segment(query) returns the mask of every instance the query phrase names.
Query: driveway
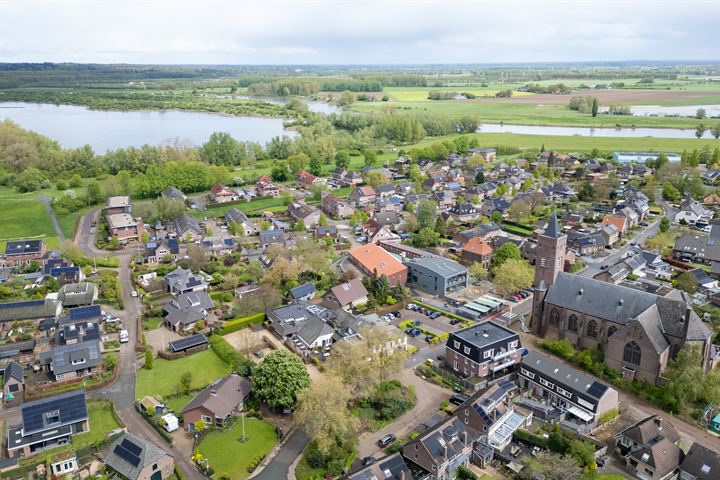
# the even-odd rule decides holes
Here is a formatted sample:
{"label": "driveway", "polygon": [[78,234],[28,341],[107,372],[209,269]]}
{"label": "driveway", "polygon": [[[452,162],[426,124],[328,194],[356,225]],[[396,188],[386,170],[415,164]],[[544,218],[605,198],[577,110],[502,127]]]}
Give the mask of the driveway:
{"label": "driveway", "polygon": [[360,436],[357,451],[357,458],[361,459],[368,456],[382,456],[382,451],[377,445],[377,441],[382,437],[390,433],[394,434],[399,438],[409,434],[425,421],[438,411],[441,401],[450,397],[450,391],[439,386],[426,381],[417,376],[413,369],[406,368],[395,377],[405,385],[414,385],[416,396],[416,405],[409,411],[384,428],[378,431],[365,433]]}
{"label": "driveway", "polygon": [[308,438],[301,429],[296,429],[268,465],[258,474],[251,478],[261,480],[275,480],[292,478],[289,471],[291,465],[301,454],[308,442]]}

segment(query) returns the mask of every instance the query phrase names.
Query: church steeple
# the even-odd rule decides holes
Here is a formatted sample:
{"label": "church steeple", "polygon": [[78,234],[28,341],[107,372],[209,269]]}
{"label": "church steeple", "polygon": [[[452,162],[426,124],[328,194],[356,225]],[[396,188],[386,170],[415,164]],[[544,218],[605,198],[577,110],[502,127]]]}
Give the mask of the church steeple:
{"label": "church steeple", "polygon": [[567,236],[562,232],[556,215],[553,214],[544,233],[538,236],[538,245],[536,257],[535,272],[535,280],[534,285],[538,288],[543,282],[545,287],[549,288],[554,282],[559,272],[563,271],[567,245]]}

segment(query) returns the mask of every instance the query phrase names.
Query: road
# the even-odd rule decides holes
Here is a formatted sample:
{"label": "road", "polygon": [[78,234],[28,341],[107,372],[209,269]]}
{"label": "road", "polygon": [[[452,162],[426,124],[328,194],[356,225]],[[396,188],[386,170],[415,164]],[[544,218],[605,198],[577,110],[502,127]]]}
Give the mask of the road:
{"label": "road", "polygon": [[64,234],[51,207],[52,199],[43,195],[38,199],[43,203],[46,210],[50,218],[54,228],[57,234],[61,241],[65,240]]}
{"label": "road", "polygon": [[117,256],[120,262],[118,276],[122,289],[124,325],[129,334],[130,341],[121,345],[119,360],[119,375],[117,380],[106,389],[89,392],[88,397],[92,399],[105,399],[114,403],[118,415],[130,431],[152,441],[160,447],[168,449],[175,459],[175,463],[187,479],[200,480],[205,478],[186,457],[173,447],[169,447],[162,437],[155,431],[134,408],[137,363],[136,346],[139,342],[139,332],[141,332],[141,318],[143,307],[139,298],[130,296],[134,288],[132,283],[130,263],[132,258],[132,251],[110,252],[100,250],[95,247],[95,236],[92,232],[92,223],[98,220],[99,210],[95,209],[86,213],[80,220],[74,241],[88,256]]}

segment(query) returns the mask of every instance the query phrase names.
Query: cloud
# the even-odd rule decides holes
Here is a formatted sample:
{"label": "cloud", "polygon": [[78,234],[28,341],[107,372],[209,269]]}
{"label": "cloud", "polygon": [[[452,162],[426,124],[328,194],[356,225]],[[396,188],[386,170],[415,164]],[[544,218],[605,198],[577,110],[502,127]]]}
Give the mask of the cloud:
{"label": "cloud", "polygon": [[604,0],[547,1],[395,0],[324,0],[206,1],[164,0],[88,1],[25,1],[0,2],[0,61],[67,61],[92,62],[298,64],[465,63],[666,59],[683,60],[718,59],[713,39],[720,12],[720,2],[712,1]]}

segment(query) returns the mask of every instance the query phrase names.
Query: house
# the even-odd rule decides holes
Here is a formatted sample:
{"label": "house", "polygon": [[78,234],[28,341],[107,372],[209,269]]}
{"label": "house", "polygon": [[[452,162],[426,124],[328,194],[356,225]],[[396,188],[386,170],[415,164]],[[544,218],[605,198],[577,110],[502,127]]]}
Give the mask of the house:
{"label": "house", "polygon": [[498,372],[502,373],[520,363],[523,350],[518,334],[492,321],[489,321],[467,327],[450,333],[446,345],[446,353],[445,358],[446,366],[458,375],[464,378],[476,377],[474,383],[478,384],[488,377],[494,378]]}
{"label": "house", "polygon": [[359,278],[353,279],[331,288],[331,292],[328,296],[330,300],[340,305],[343,310],[347,311],[351,310],[359,305],[366,304],[368,300],[368,292],[362,282]]}
{"label": "house", "polygon": [[370,480],[374,479],[395,480],[409,480],[413,478],[412,473],[406,464],[401,454],[398,452],[380,459],[374,462],[370,465],[364,467],[348,476],[346,480]]}
{"label": "house", "polygon": [[320,219],[321,212],[317,208],[309,206],[302,201],[298,201],[296,202],[292,202],[288,207],[287,212],[288,216],[296,222],[298,222],[302,220],[307,231],[313,229]]}
{"label": "house", "polygon": [[227,211],[224,217],[226,223],[230,228],[234,223],[240,227],[240,231],[243,235],[248,236],[252,235],[256,233],[257,229],[244,212],[234,207]]}
{"label": "house", "polygon": [[207,282],[203,279],[193,274],[191,270],[179,267],[166,275],[165,279],[168,291],[174,295],[178,295],[193,292],[198,292],[203,290],[207,290],[208,286]]}
{"label": "house", "polygon": [[460,255],[463,260],[470,263],[478,263],[487,269],[489,269],[492,256],[493,250],[489,243],[477,237],[473,237],[464,245],[460,251]]}
{"label": "house", "polygon": [[461,204],[457,204],[451,207],[447,212],[451,218],[452,218],[458,223],[468,223],[476,221],[481,217],[481,213],[473,204],[466,202]]}
{"label": "house", "polygon": [[501,228],[493,222],[487,222],[489,223],[484,223],[472,229],[456,233],[453,237],[454,242],[460,245],[466,245],[471,239],[476,237],[483,241],[488,242],[497,237],[503,235]]}
{"label": "house", "polygon": [[716,209],[720,206],[720,195],[716,194],[709,194],[703,198],[703,203],[705,206],[712,207]]}
{"label": "house", "polygon": [[627,217],[623,215],[609,214],[604,217],[601,224],[605,226],[610,225],[614,225],[618,233],[620,239],[627,231],[630,228]]}
{"label": "house", "polygon": [[175,187],[170,186],[172,187],[168,187],[161,192],[161,197],[167,200],[172,200],[180,202],[184,204],[186,203],[187,199],[186,195],[182,191]]}
{"label": "house", "polygon": [[106,216],[110,236],[117,238],[122,243],[129,241],[139,241],[140,238],[145,231],[144,225],[141,219],[135,219],[128,213],[115,213]]}
{"label": "house", "polygon": [[673,247],[673,256],[677,259],[684,262],[699,263],[710,265],[716,262],[720,262],[720,242],[717,241],[720,237],[720,226],[713,224],[710,229],[709,236],[703,236],[691,234],[681,236],[676,241]]}
{"label": "house", "polygon": [[129,196],[111,196],[107,198],[106,205],[103,210],[103,213],[108,216],[115,214],[131,214],[131,204]]}
{"label": "house", "polygon": [[114,471],[121,475],[125,480],[163,480],[171,476],[174,471],[174,458],[166,451],[149,441],[130,433],[126,433],[116,440],[109,446],[106,454],[103,458],[103,462]]}
{"label": "house", "polygon": [[587,428],[595,427],[605,413],[618,408],[619,400],[619,395],[616,390],[569,366],[552,358],[530,349],[527,354],[522,358],[518,380],[521,387],[529,391],[543,402],[548,402],[561,410],[565,414],[564,420],[571,420],[575,423]]}
{"label": "house", "polygon": [[389,197],[395,194],[395,185],[389,183],[386,184],[382,184],[377,187],[376,192],[380,199],[384,199]]}
{"label": "house", "polygon": [[87,305],[91,305],[98,299],[98,288],[94,283],[86,282],[81,283],[70,283],[62,286],[58,293],[58,300],[65,308]]}
{"label": "house", "polygon": [[5,248],[4,266],[19,266],[26,265],[33,261],[40,262],[46,254],[46,243],[42,240],[19,240],[17,241],[7,241]]}
{"label": "house", "polygon": [[308,301],[314,298],[316,290],[312,282],[308,282],[306,283],[291,289],[289,292],[289,296],[292,300],[297,301]]}
{"label": "house", "polygon": [[196,241],[202,238],[203,232],[198,219],[190,215],[183,213],[169,222],[168,228],[171,233],[171,238],[175,238],[181,241]]}
{"label": "house", "polygon": [[183,293],[171,299],[168,303],[163,306],[163,310],[165,318],[164,322],[171,330],[182,332],[194,329],[197,323],[204,321],[214,306],[214,303],[206,291],[192,291],[188,293]]}
{"label": "house", "polygon": [[18,363],[14,361],[10,361],[3,369],[3,402],[6,407],[19,405],[24,400],[24,375],[22,366]]}
{"label": "house", "polygon": [[[396,242],[401,240],[400,236],[392,231],[388,225],[382,226],[376,229],[372,228],[366,230],[368,237],[368,243],[391,242]],[[372,220],[365,226],[367,227],[373,224]]]}
{"label": "house", "polygon": [[302,185],[307,188],[311,187],[314,185],[321,185],[325,183],[324,179],[316,176],[306,171],[302,170],[296,176],[296,180]]}
{"label": "house", "polygon": [[492,148],[471,148],[468,153],[471,155],[478,155],[486,162],[494,162],[496,157],[496,149]]}
{"label": "house", "polygon": [[158,263],[167,258],[171,259],[175,261],[179,258],[180,248],[177,238],[170,239],[163,239],[159,241],[152,241],[145,244],[145,261],[148,263]]}
{"label": "house", "polygon": [[452,479],[456,477],[458,467],[462,466],[466,467],[470,464],[473,448],[473,440],[464,424],[457,417],[451,417],[440,422],[403,446],[402,454],[412,471],[417,466],[423,473],[415,478],[426,478],[430,480],[439,480]]}
{"label": "house", "polygon": [[365,275],[379,276],[384,275],[386,276],[391,285],[406,285],[408,273],[408,268],[386,251],[377,245],[372,243],[353,248],[348,253],[350,261]]}
{"label": "house", "polygon": [[0,303],[0,322],[27,320],[40,321],[38,320],[52,319],[57,320],[62,310],[62,305],[58,300],[47,298],[46,299],[21,301]]}
{"label": "house", "polygon": [[485,389],[476,392],[454,411],[454,416],[464,423],[472,438],[486,437],[485,442],[496,451],[500,452],[506,448],[511,442],[514,432],[521,428],[528,428],[532,422],[532,414],[525,415],[515,410],[511,395],[517,389],[517,385],[509,381],[503,381],[492,385]]}
{"label": "house", "polygon": [[321,206],[322,210],[332,218],[340,219],[350,217],[355,213],[355,208],[348,203],[331,194],[328,194],[322,197]]}
{"label": "house", "polygon": [[270,178],[266,175],[262,175],[256,182],[256,189],[258,197],[279,197],[282,191],[282,187],[275,185]]}
{"label": "house", "polygon": [[430,199],[434,201],[437,205],[437,209],[444,210],[451,208],[457,201],[457,196],[455,192],[448,190],[444,190],[440,191],[436,191],[430,195]]}
{"label": "house", "polygon": [[336,242],[340,237],[338,230],[336,226],[322,226],[318,224],[315,226],[314,237],[316,239],[322,239],[329,238]]}
{"label": "house", "polygon": [[544,337],[565,338],[580,350],[595,347],[603,352],[606,365],[620,372],[625,381],[644,380],[654,384],[660,382],[669,362],[687,342],[697,344],[701,350],[703,369],[711,369],[711,331],[690,307],[689,300],[685,294],[676,290],[671,290],[664,296],[624,286],[562,272],[556,272],[555,280],[545,276],[541,285],[537,280],[533,298],[533,330],[535,334]]}
{"label": "house", "polygon": [[329,310],[306,302],[296,302],[289,305],[278,307],[267,312],[267,318],[276,333],[283,339],[294,342],[299,348],[306,349],[320,348],[330,346],[333,340],[334,330],[328,322],[334,319],[335,315]]}
{"label": "house", "polygon": [[285,231],[278,229],[273,230],[265,230],[259,232],[259,246],[264,249],[271,245],[285,245]]}
{"label": "house", "polygon": [[606,246],[611,246],[617,243],[619,239],[619,232],[616,225],[614,223],[610,223],[606,225],[602,225],[598,230],[598,233],[603,236],[603,240]]}
{"label": "house", "polygon": [[84,389],[66,393],[25,403],[21,408],[21,421],[20,425],[8,427],[7,445],[8,455],[12,457],[22,456],[27,458],[37,453],[70,443],[72,437],[77,434],[88,431],[90,427]]}
{"label": "house", "polygon": [[720,169],[708,169],[702,176],[702,180],[705,184],[710,185],[717,185],[720,181]]}
{"label": "house", "polygon": [[[41,353],[40,358],[40,364],[46,371],[50,372],[56,381],[66,380],[81,377],[92,373],[103,363],[98,332],[97,327],[95,330],[95,338],[85,340],[83,336],[83,341],[77,341],[71,340],[72,343],[57,344],[48,352]],[[80,331],[76,327],[73,332],[75,334]]]}
{"label": "house", "polygon": [[389,197],[383,198],[379,198],[375,201],[374,210],[376,212],[391,212],[398,213],[403,210],[403,202],[402,198],[393,195]]}
{"label": "house", "polygon": [[650,480],[661,480],[673,478],[676,471],[683,460],[684,454],[678,445],[680,438],[677,432],[671,424],[659,416],[650,416],[635,423],[615,434],[615,443],[616,451],[634,471],[638,478]]}
{"label": "house", "polygon": [[375,201],[376,196],[376,192],[372,187],[368,186],[363,186],[361,187],[357,187],[349,194],[348,199],[356,205],[356,207],[364,207],[369,205]]}
{"label": "house", "polygon": [[468,269],[464,266],[443,257],[421,257],[404,261],[405,265],[408,269],[408,284],[434,295],[445,297],[450,294],[467,288],[468,284]]}
{"label": "house", "polygon": [[212,257],[220,257],[232,253],[235,248],[235,243],[232,237],[224,235],[218,236],[205,237],[200,243],[200,247]]}
{"label": "house", "polygon": [[246,399],[250,393],[251,387],[248,379],[233,373],[217,380],[206,387],[193,398],[182,410],[184,424],[189,431],[194,431],[196,422],[202,419],[205,423],[207,428],[214,427],[223,428],[231,418],[240,412]]}
{"label": "house", "polygon": [[236,191],[222,184],[216,184],[211,187],[209,195],[210,200],[214,203],[220,204],[225,203],[231,202],[235,202],[239,200],[239,196]]}
{"label": "house", "polygon": [[579,255],[594,255],[604,250],[606,244],[605,241],[605,237],[599,233],[583,233],[573,230],[568,233],[567,246]]}
{"label": "house", "polygon": [[47,275],[57,280],[60,285],[64,285],[69,284],[82,282],[84,280],[85,276],[80,267],[74,266],[67,267],[51,268]]}
{"label": "house", "polygon": [[407,259],[411,259],[423,257],[435,257],[438,256],[426,250],[403,244],[398,241],[394,241],[380,240],[382,241],[375,242],[386,251]]}
{"label": "house", "polygon": [[704,220],[706,224],[713,218],[713,212],[705,207],[702,202],[686,197],[680,205],[679,210],[674,216],[672,220],[676,223],[696,224],[700,220]]}
{"label": "house", "polygon": [[720,454],[709,449],[697,443],[693,443],[681,463],[679,469],[679,480],[712,480],[718,477],[720,473]]}

